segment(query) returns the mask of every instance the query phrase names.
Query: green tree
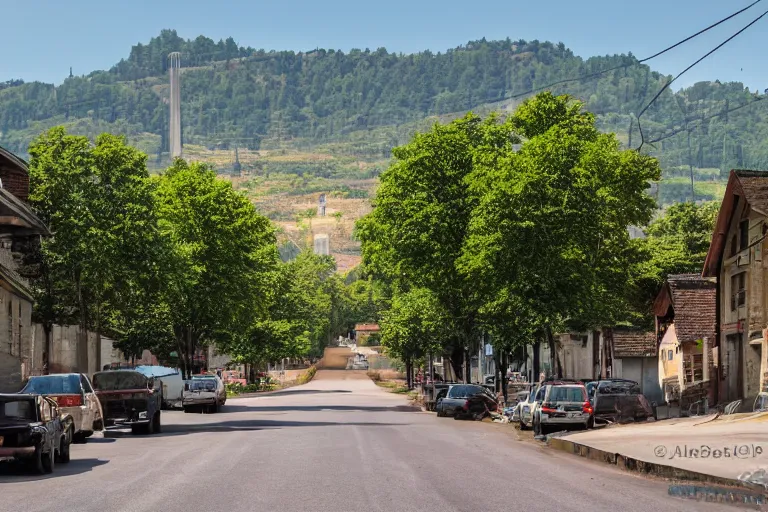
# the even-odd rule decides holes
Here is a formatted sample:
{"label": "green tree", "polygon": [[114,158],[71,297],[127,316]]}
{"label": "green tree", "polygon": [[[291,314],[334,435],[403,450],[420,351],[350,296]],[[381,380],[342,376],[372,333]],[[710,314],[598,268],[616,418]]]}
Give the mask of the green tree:
{"label": "green tree", "polygon": [[596,129],[594,116],[568,97],[542,93],[520,106],[508,122],[525,139],[519,151],[479,151],[477,171],[470,177],[470,187],[477,200],[460,264],[463,272],[489,299],[480,310],[496,325],[521,325],[520,317],[541,331],[554,350],[553,332],[566,323],[577,329],[615,324],[626,312],[626,285],[631,276],[628,226],[647,224],[655,205],[645,191],[651,181],[660,179],[660,172],[657,160],[630,150],[622,151],[615,135],[600,134]]}
{"label": "green tree", "polygon": [[719,204],[713,201],[699,205],[691,203],[681,203],[668,208],[646,228],[646,239],[633,240],[637,254],[637,263],[633,280],[632,315],[631,322],[649,329],[652,325],[651,306],[666,277],[671,274],[697,273],[701,272],[714,230]]}
{"label": "green tree", "polygon": [[170,313],[176,347],[186,374],[191,371],[191,357],[202,342],[227,344],[246,336],[255,318],[264,317],[270,304],[263,297],[278,260],[274,231],[268,219],[259,214],[247,199],[233,190],[231,183],[218,179],[211,169],[200,163],[189,164],[179,158],[157,181],[158,210],[161,230],[171,247],[171,264],[163,294]]}
{"label": "green tree", "polygon": [[363,262],[373,274],[396,285],[399,289],[424,288],[432,292],[448,313],[452,329],[445,346],[453,352],[451,359],[458,376],[468,350],[473,349],[479,340],[477,296],[475,292],[476,285],[459,272],[457,261],[462,253],[473,204],[466,181],[474,170],[476,147],[510,147],[514,140],[507,126],[492,118],[484,122],[478,116],[469,115],[446,125],[436,124],[429,132],[416,135],[409,144],[392,150],[396,160],[382,175],[373,212],[357,223],[357,235],[362,243]]}
{"label": "green tree", "polygon": [[407,292],[394,295],[390,309],[382,313],[381,332],[381,341],[388,354],[405,362],[409,385],[414,361],[425,357],[431,354],[439,354],[446,338],[451,337],[449,315],[436,296],[426,288],[417,288]]}
{"label": "green tree", "polygon": [[[84,137],[68,135],[63,128],[54,128],[39,137],[30,149],[33,156],[30,166],[31,180],[30,200],[55,234],[42,243],[42,275],[37,284],[38,314],[48,336],[54,322],[68,323],[76,317],[81,329],[78,354],[80,367],[87,368],[86,331],[109,332],[111,327],[105,319],[134,316],[139,303],[123,300],[130,295],[143,295],[142,305],[146,305],[149,290],[156,287],[161,263],[160,242],[153,191],[146,167],[146,155],[126,145],[122,137],[106,134],[99,136],[93,145]],[[97,343],[96,359],[100,360],[100,344]]]}

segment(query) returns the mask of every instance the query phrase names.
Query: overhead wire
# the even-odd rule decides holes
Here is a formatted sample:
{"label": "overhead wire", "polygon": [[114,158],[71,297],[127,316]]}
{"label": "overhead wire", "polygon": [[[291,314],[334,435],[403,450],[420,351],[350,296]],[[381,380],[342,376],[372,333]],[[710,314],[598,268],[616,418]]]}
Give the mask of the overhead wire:
{"label": "overhead wire", "polygon": [[533,88],[524,92],[510,96],[511,99],[515,99],[537,92],[548,89],[557,85],[585,80],[597,77],[616,70],[623,69],[644,63],[660,56],[680,46],[730,20],[763,1],[761,0],[755,0],[754,2],[688,37],[648,57],[628,63],[616,66],[592,73],[568,79],[559,80],[540,87]]}
{"label": "overhead wire", "polygon": [[637,114],[638,126],[641,137],[641,142],[636,151],[640,151],[645,143],[645,139],[640,120],[641,116],[647,111],[670,85],[691,69],[710,56],[755,24],[768,14],[767,10],[731,36],[690,65],[673,78],[666,83],[643,109]]}

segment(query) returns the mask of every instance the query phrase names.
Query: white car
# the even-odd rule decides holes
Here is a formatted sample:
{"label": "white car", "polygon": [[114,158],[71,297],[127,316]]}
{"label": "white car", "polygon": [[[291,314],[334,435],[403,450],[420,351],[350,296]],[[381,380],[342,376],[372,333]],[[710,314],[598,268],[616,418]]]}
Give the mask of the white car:
{"label": "white car", "polygon": [[55,374],[30,377],[27,383],[20,393],[43,395],[55,401],[62,416],[67,415],[72,417],[74,425],[74,433],[72,441],[76,443],[83,443],[96,431],[104,430],[103,410],[100,402],[87,376],[79,373],[69,373],[67,374]]}
{"label": "white car", "polygon": [[532,428],[534,413],[537,406],[536,397],[537,393],[543,388],[534,385],[525,399],[516,404],[511,421],[513,422],[518,421],[521,430],[526,430]]}

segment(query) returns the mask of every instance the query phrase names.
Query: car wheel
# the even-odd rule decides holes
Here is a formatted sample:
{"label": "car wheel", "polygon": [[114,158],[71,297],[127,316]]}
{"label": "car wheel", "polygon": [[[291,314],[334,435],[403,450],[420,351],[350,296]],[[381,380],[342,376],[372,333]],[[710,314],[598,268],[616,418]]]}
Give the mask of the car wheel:
{"label": "car wheel", "polygon": [[78,431],[80,432],[75,433],[72,438],[72,442],[76,444],[85,444],[86,442],[86,437],[87,437],[82,431]]}
{"label": "car wheel", "polygon": [[42,464],[43,472],[48,474],[53,472],[55,467],[55,448],[51,447],[50,451],[46,453],[42,453]]}
{"label": "car wheel", "polygon": [[139,435],[143,433],[143,425],[131,425],[131,431],[132,435]]}
{"label": "car wheel", "polygon": [[144,425],[144,432],[146,435],[150,435],[154,434],[155,428],[155,424],[154,415],[150,421]]}
{"label": "car wheel", "polygon": [[592,416],[591,415],[587,422],[586,427],[588,429],[593,429],[594,427],[594,417]]}
{"label": "car wheel", "polygon": [[154,417],[152,422],[153,426],[153,429],[155,433],[161,433],[162,426],[161,425],[161,413],[157,412]]}
{"label": "car wheel", "polygon": [[522,419],[519,422],[519,426],[521,431],[525,431],[529,430],[529,428]]}
{"label": "car wheel", "polygon": [[63,436],[60,442],[60,447],[58,455],[58,462],[62,463],[66,463],[70,462],[70,443],[71,435],[72,434],[68,433],[64,436]]}
{"label": "car wheel", "polygon": [[534,436],[538,436],[541,435],[541,427],[539,422],[535,416],[532,422],[533,426]]}
{"label": "car wheel", "polygon": [[189,407],[183,407],[183,412],[186,413],[191,413],[191,411]]}
{"label": "car wheel", "polygon": [[94,431],[100,431],[104,430],[104,424],[103,419],[98,419],[94,421],[93,427]]}
{"label": "car wheel", "polygon": [[43,463],[43,456],[42,447],[38,445],[35,448],[34,456],[29,462],[31,469],[35,472],[39,474],[45,474],[45,469]]}

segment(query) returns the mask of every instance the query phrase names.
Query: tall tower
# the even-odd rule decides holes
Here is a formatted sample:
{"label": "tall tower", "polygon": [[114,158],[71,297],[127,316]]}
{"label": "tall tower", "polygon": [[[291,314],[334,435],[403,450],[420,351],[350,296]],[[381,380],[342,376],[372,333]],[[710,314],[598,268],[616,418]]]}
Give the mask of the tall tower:
{"label": "tall tower", "polygon": [[176,158],[182,156],[181,127],[180,98],[180,66],[181,52],[173,52],[168,55],[170,78],[170,120],[169,127],[170,131],[169,144],[170,154],[171,158]]}

